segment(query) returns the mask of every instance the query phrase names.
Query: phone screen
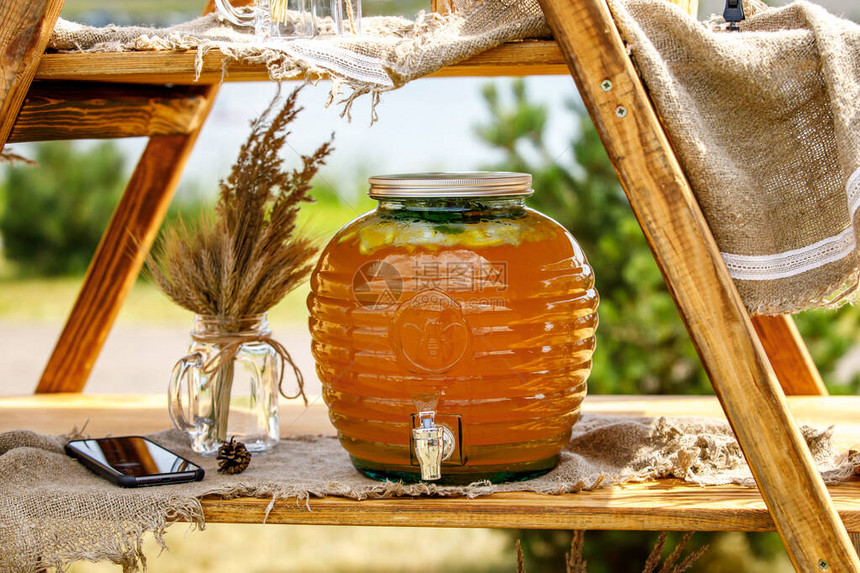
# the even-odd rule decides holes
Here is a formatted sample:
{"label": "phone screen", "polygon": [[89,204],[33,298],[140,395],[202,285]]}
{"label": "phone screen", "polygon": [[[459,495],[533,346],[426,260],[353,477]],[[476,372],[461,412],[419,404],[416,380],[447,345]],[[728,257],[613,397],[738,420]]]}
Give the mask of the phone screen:
{"label": "phone screen", "polygon": [[78,440],[69,443],[69,447],[82,456],[122,475],[136,477],[164,474],[173,474],[199,470],[198,466],[160,446],[139,436]]}

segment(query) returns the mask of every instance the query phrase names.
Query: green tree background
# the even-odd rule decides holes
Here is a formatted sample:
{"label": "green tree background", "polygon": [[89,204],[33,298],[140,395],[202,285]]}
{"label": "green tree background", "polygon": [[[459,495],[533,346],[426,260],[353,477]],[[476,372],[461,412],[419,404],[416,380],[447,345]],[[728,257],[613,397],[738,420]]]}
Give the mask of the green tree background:
{"label": "green tree background", "polygon": [[35,159],[40,167],[16,166],[8,169],[2,191],[3,211],[0,220],[4,256],[26,274],[55,275],[78,273],[85,270],[121,194],[126,180],[123,156],[112,142],[103,142],[86,151],[79,150],[69,142],[51,142],[38,145]]}
{"label": "green tree background", "polygon": [[[0,232],[3,258],[14,266],[14,274],[21,276],[45,276],[78,275],[85,272],[129,178],[125,158],[114,141],[104,141],[91,146],[83,146],[66,141],[40,143],[35,148],[35,165],[16,165],[7,168],[0,189]],[[194,220],[204,205],[196,185],[185,183],[178,192],[165,219],[172,222],[181,213],[186,219]]]}

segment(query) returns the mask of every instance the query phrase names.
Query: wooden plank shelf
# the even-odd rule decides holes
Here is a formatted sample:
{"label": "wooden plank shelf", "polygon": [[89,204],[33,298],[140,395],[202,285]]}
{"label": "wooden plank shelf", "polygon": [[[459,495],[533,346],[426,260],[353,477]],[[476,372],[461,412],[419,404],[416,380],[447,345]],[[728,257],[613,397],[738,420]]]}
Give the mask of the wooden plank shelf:
{"label": "wooden plank shelf", "polygon": [[[91,81],[129,83],[189,85],[218,83],[223,79],[228,82],[243,81],[269,81],[266,65],[232,62],[227,66],[227,74],[223,73],[223,53],[213,49],[204,56],[200,77],[195,80],[195,64],[196,52],[154,52],[92,53],[46,53],[42,58],[35,77],[36,81]],[[434,74],[440,77],[463,76],[549,75],[556,74],[568,75],[569,71],[556,42],[543,40],[526,40],[506,44],[479,54]]]}
{"label": "wooden plank shelf", "polygon": [[[775,531],[775,526],[757,489],[737,486],[718,486],[700,487],[670,479],[592,491],[554,496],[531,493],[502,493],[474,499],[452,498],[402,498],[357,501],[334,497],[311,499],[307,502],[287,501],[276,503],[266,522],[283,524],[348,525],[492,528],[711,531]],[[240,498],[231,500],[205,499],[203,505],[207,522],[244,523],[262,523],[269,499]],[[838,512],[850,532],[860,531],[860,481],[828,488]]]}
{"label": "wooden plank shelf", "polygon": [[[698,486],[674,480],[658,480],[579,493],[554,496],[526,493],[505,493],[473,499],[405,498],[357,501],[336,497],[309,500],[307,504],[289,499],[276,503],[266,522],[292,524],[569,529],[770,531],[775,526],[756,488],[733,486]],[[0,398],[0,431],[21,428],[50,433],[64,433],[89,421],[86,431],[93,435],[154,432],[169,426],[165,398],[158,395],[114,396],[70,394],[44,395]],[[586,413],[625,416],[670,416],[693,415],[724,417],[718,402],[712,397],[589,396],[583,405]],[[860,396],[843,397],[787,397],[790,409],[799,422],[820,425],[835,425],[834,440],[841,449],[860,443]],[[242,498],[227,500],[210,498],[203,501],[207,522],[262,523],[269,499]],[[282,436],[333,432],[323,405],[318,399],[308,410],[295,401],[282,403]],[[860,479],[828,488],[840,517],[849,531],[860,532]]]}
{"label": "wooden plank shelf", "polygon": [[190,134],[201,126],[208,107],[203,91],[205,87],[138,85],[77,82],[39,82],[33,84],[27,95],[7,141],[11,143],[30,141],[49,141],[65,139],[110,138]]}

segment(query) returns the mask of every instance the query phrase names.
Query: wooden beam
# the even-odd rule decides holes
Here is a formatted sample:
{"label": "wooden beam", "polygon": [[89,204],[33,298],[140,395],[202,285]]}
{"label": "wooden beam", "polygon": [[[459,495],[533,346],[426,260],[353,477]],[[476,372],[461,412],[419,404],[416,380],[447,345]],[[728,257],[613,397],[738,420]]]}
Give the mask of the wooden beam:
{"label": "wooden beam", "polygon": [[[220,83],[222,79],[227,82],[248,81],[269,81],[266,63],[251,63],[231,62],[223,73],[223,54],[215,48],[203,57],[200,78],[195,77],[195,52],[177,52],[67,53],[45,54],[36,76],[39,81],[85,81],[187,85]],[[545,40],[526,40],[519,42],[511,42],[486,51],[439,71],[433,75],[439,77],[468,76],[531,75],[568,74],[566,64],[556,43]]]}
{"label": "wooden beam", "polygon": [[556,42],[541,40],[526,40],[519,42],[513,42],[482,52],[451,66],[446,67],[429,77],[480,77],[542,75],[559,75],[568,73],[567,66]]}
{"label": "wooden beam", "polygon": [[683,10],[694,17],[697,17],[698,11],[699,0],[667,0],[670,2],[679,6]]}
{"label": "wooden beam", "polygon": [[[146,255],[163,220],[187,159],[199,132],[186,135],[156,136],[151,138],[125,191],[90,265],[78,297],[36,389],[37,393],[82,391],[117,314],[137,277]],[[218,86],[207,86],[203,92],[205,102],[203,115],[207,114],[218,90]]]}
{"label": "wooden beam", "polygon": [[443,14],[451,12],[453,8],[452,0],[431,0],[431,11],[436,13]]}
{"label": "wooden beam", "polygon": [[133,86],[126,84],[110,84],[83,82],[33,82],[9,137],[8,142],[38,141],[68,139],[115,138],[161,135],[189,134],[200,127],[207,101],[199,88],[156,86]]}
{"label": "wooden beam", "polygon": [[[217,7],[214,0],[207,0],[206,6],[203,12],[205,14],[216,11]],[[253,0],[230,0],[231,4],[236,7],[250,5],[255,1]]]}
{"label": "wooden beam", "polygon": [[[0,432],[24,428],[43,433],[62,434],[75,425],[81,425],[89,419],[88,430],[95,435],[116,434],[121,431],[141,433],[158,432],[170,425],[167,410],[166,393],[148,394],[101,394],[54,393],[17,396],[0,396]],[[591,395],[582,404],[583,413],[624,417],[698,416],[724,419],[725,415],[715,396]],[[860,443],[860,396],[788,396],[787,401],[793,416],[801,422],[821,426],[834,425],[833,441],[837,451],[844,451]],[[301,400],[280,400],[281,435],[285,437],[307,434],[336,435],[325,406],[319,399],[306,409]]]}
{"label": "wooden beam", "polygon": [[[199,120],[197,127],[188,134],[152,136],[142,155],[94,255],[75,303],[37,386],[36,393],[81,392],[123,303],[136,279],[163,220],[188,158],[220,88],[218,83],[194,88],[189,92],[203,97],[197,112]],[[206,12],[212,11],[212,2],[208,2]]]}
{"label": "wooden beam", "polygon": [[213,49],[203,56],[199,78],[195,72],[196,52],[164,52],[160,51],[93,53],[45,53],[35,79],[42,81],[81,81],[114,82],[141,84],[162,84],[185,85],[219,83],[223,77],[224,81],[269,81],[266,63],[247,64],[235,62],[228,64],[225,75],[223,63],[224,56],[219,50]]}
{"label": "wooden beam", "polygon": [[[790,316],[772,316],[758,315],[751,317],[753,325],[783,390],[788,395],[828,395],[827,390],[802,338],[797,330],[793,320]],[[677,5],[686,12],[696,18],[698,10],[698,0],[666,0]]]}
{"label": "wooden beam", "polygon": [[795,568],[800,571],[859,571],[860,563],[785,403],[785,398],[708,227],[635,70],[604,0],[540,0],[550,25],[650,245],[751,468]]}
{"label": "wooden beam", "polygon": [[0,151],[4,146],[16,117],[35,74],[52,31],[63,5],[63,0],[3,0],[0,4],[0,48],[0,69],[2,76],[0,83],[0,140]]}
{"label": "wooden beam", "polygon": [[787,315],[768,316],[764,315],[752,316],[752,323],[785,394],[790,395],[829,395],[826,387],[791,316]]}
{"label": "wooden beam", "polygon": [[[95,436],[156,433],[172,426],[168,412],[166,391],[158,394],[99,394],[65,393],[34,394],[23,396],[0,396],[0,432],[18,429],[29,429],[42,433],[57,435],[67,433],[75,426],[80,428],[86,423],[88,433]],[[302,400],[281,400],[279,407],[282,437],[309,434],[335,435],[335,430],[329,420],[328,412],[321,400],[307,410]]]}

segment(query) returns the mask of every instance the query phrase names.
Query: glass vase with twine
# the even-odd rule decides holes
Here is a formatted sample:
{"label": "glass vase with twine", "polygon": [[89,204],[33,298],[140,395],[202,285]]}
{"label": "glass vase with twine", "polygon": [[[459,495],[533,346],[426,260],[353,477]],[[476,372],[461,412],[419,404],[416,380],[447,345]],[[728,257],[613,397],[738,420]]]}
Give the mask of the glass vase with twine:
{"label": "glass vase with twine", "polygon": [[[203,455],[214,455],[221,444],[231,438],[243,442],[250,452],[266,452],[279,441],[278,393],[291,400],[303,395],[303,378],[285,347],[271,337],[266,312],[251,317],[235,319],[201,315],[195,316],[188,355],[180,359],[174,366],[168,393],[169,413],[174,426],[189,435],[193,451]],[[284,394],[281,389],[287,364],[294,370],[299,390],[294,396]]]}
{"label": "glass vase with twine", "polygon": [[264,452],[278,443],[278,393],[287,365],[293,368],[298,384],[297,396],[304,398],[302,375],[286,349],[271,337],[266,312],[308,277],[317,248],[316,240],[296,226],[301,205],[313,201],[311,181],[333,148],[329,140],[310,155],[300,155],[301,167],[291,170],[281,158],[291,123],[299,113],[298,88],[283,102],[279,91],[267,109],[251,125],[251,131],[227,177],[222,180],[214,214],[203,213],[194,225],[180,220],[164,229],[147,262],[148,275],[171,300],[195,314],[189,353],[175,365],[169,387],[169,412],[174,425],[188,434],[194,451],[203,455],[216,453],[221,443],[233,438],[243,442],[250,451]]}

